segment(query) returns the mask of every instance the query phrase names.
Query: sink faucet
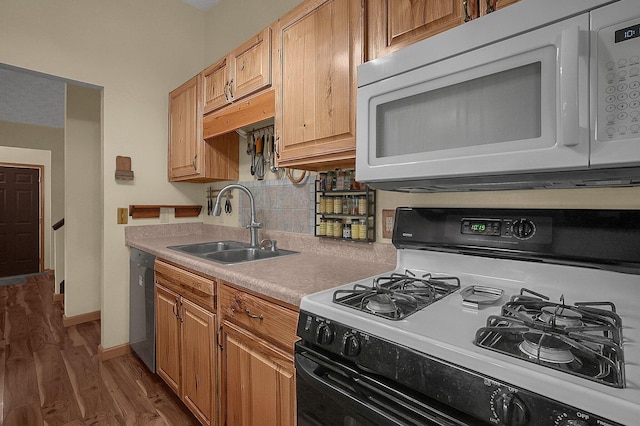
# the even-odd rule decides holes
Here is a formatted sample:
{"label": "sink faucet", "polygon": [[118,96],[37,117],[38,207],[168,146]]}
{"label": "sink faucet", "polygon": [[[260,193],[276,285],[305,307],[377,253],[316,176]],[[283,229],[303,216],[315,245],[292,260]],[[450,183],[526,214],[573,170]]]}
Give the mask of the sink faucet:
{"label": "sink faucet", "polygon": [[213,214],[218,217],[221,213],[221,199],[224,194],[230,190],[237,189],[246,193],[250,201],[250,209],[251,211],[250,224],[246,227],[250,229],[250,247],[259,247],[258,230],[262,227],[261,223],[256,222],[255,205],[253,194],[251,193],[249,189],[242,185],[238,184],[229,184],[220,190],[216,198]]}

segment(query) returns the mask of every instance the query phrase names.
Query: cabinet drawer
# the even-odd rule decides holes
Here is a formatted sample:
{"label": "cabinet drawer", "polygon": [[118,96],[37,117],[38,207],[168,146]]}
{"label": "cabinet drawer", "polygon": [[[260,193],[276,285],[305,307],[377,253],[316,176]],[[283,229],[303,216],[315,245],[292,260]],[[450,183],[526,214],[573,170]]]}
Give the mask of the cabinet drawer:
{"label": "cabinet drawer", "polygon": [[207,278],[165,262],[161,260],[156,260],[155,265],[155,277],[156,283],[160,284],[174,291],[187,298],[208,311],[215,312],[215,287],[213,278]]}
{"label": "cabinet drawer", "polygon": [[220,290],[220,311],[223,318],[240,325],[244,328],[265,339],[280,346],[288,352],[292,352],[294,342],[298,339],[296,332],[298,313],[294,311],[232,287],[221,285]]}

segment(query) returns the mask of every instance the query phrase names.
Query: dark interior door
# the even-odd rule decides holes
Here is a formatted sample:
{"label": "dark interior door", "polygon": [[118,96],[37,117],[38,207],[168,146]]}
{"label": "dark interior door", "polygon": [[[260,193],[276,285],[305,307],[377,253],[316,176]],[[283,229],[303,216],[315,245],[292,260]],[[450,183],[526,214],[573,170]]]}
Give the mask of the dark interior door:
{"label": "dark interior door", "polygon": [[15,167],[0,167],[0,277],[33,273],[39,272],[39,217],[40,205],[39,182],[39,170],[35,169]]}

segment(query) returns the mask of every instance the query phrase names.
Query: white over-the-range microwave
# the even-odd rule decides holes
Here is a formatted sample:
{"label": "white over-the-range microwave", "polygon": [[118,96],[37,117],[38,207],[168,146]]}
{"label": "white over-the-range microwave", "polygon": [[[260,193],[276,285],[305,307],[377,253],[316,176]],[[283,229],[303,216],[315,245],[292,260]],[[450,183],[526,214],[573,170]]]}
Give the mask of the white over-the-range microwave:
{"label": "white over-the-range microwave", "polygon": [[511,6],[362,65],[358,68],[356,178],[377,188],[405,191],[432,191],[640,185],[640,0],[521,0]]}

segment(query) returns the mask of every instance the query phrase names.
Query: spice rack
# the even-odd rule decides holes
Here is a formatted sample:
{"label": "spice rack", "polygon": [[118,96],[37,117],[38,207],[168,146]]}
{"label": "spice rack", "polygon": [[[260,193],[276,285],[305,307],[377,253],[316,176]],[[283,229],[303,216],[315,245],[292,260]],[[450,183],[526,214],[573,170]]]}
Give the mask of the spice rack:
{"label": "spice rack", "polygon": [[[315,181],[315,223],[314,230],[316,237],[366,243],[375,241],[376,227],[375,219],[376,203],[375,191],[367,185],[360,189],[322,190],[320,180]],[[348,225],[348,233],[343,229]]]}

